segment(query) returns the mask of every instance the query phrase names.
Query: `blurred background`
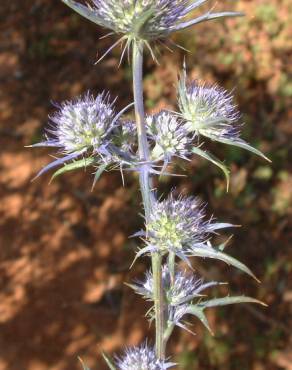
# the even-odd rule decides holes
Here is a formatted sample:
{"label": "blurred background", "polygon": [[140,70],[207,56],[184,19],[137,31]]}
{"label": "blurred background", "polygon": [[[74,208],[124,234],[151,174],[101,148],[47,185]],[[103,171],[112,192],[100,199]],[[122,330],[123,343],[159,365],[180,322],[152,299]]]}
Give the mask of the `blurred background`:
{"label": "blurred background", "polygon": [[[0,3],[0,120],[0,198],[0,370],[80,370],[78,355],[93,369],[105,369],[100,352],[119,352],[123,346],[136,344],[153,335],[143,316],[148,306],[123,283],[142,276],[150,261],[142,259],[129,271],[138,240],[127,238],[141,227],[140,196],[135,175],[127,175],[124,188],[119,173],[106,173],[91,193],[92,177],[90,171],[70,173],[49,184],[50,173],[31,183],[38,170],[50,161],[49,150],[29,149],[23,147],[41,139],[48,115],[53,109],[51,102],[69,99],[89,89],[96,93],[106,88],[119,97],[118,103],[121,108],[131,100],[131,69],[127,62],[117,69],[120,50],[116,48],[100,65],[93,65],[98,56],[114,42],[112,38],[98,40],[106,32],[73,13],[58,0],[12,0]],[[175,84],[185,56],[191,77],[219,83],[228,89],[233,89],[245,123],[243,137],[273,160],[271,165],[247,152],[219,144],[211,145],[213,152],[231,166],[231,189],[226,195],[224,179],[219,171],[202,160],[194,159],[186,169],[187,178],[166,178],[160,184],[160,192],[165,194],[172,186],[187,194],[197,194],[208,203],[208,214],[214,213],[218,219],[243,226],[235,230],[228,252],[248,265],[263,283],[259,285],[246,276],[220,262],[195,262],[196,270],[207,279],[217,279],[230,282],[230,293],[251,295],[268,303],[268,308],[241,305],[207,311],[215,336],[211,337],[197,321],[193,326],[196,336],[177,330],[170,344],[169,353],[174,353],[174,360],[180,361],[182,370],[269,370],[292,369],[292,277],[291,241],[292,187],[291,159],[292,107],[291,55],[292,51],[292,5],[290,0],[219,1],[216,9],[245,11],[246,17],[202,24],[172,38],[175,42],[190,50],[189,54],[175,47],[172,53],[161,47],[160,65],[155,64],[148,55],[145,64],[145,103],[149,113],[166,107],[175,109],[176,101]]]}

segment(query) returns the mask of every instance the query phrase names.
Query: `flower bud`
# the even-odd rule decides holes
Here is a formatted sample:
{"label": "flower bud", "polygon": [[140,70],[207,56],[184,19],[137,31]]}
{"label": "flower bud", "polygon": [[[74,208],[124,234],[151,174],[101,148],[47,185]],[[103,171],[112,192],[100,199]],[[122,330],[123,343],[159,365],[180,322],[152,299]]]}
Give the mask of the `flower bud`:
{"label": "flower bud", "polygon": [[152,151],[153,160],[164,159],[167,163],[174,155],[185,159],[188,154],[188,146],[190,145],[191,141],[189,133],[183,123],[179,121],[178,117],[171,113],[166,111],[162,111],[156,115],[148,116],[146,119],[147,127],[150,139],[154,143],[154,147]]}

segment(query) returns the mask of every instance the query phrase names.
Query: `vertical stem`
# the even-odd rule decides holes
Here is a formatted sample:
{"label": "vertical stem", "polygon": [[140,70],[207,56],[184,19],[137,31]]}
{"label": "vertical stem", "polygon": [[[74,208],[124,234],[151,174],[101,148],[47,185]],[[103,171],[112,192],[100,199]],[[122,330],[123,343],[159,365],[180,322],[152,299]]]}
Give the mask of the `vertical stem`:
{"label": "vertical stem", "polygon": [[170,275],[171,281],[172,286],[174,284],[175,274],[175,259],[176,257],[174,252],[169,252],[168,259],[168,267]]}
{"label": "vertical stem", "polygon": [[156,353],[157,357],[161,359],[165,359],[165,355],[164,334],[165,330],[164,313],[164,292],[162,284],[162,258],[157,252],[152,255],[152,264],[153,280],[154,300],[155,316],[156,338]]}
{"label": "vertical stem", "polygon": [[[145,118],[143,98],[143,43],[135,40],[133,43],[133,88],[135,108],[135,115],[137,127],[139,156],[140,160],[146,163],[140,166],[139,178],[141,191],[145,213],[146,223],[149,219],[153,198],[153,194],[152,192],[153,186],[149,170],[149,166],[147,163],[150,157],[145,124]],[[158,358],[163,359],[165,358],[164,344],[164,331],[165,327],[164,310],[164,295],[162,283],[162,257],[157,253],[153,253],[151,257],[152,259],[152,265],[154,292],[155,325],[156,331],[156,353]]]}
{"label": "vertical stem", "polygon": [[[135,108],[135,116],[137,128],[139,157],[141,161],[146,162],[149,160],[149,150],[148,146],[146,129],[145,124],[145,118],[143,98],[143,44],[136,41],[133,44],[133,88]],[[146,222],[149,218],[151,208],[152,198],[152,183],[151,179],[149,175],[149,170],[147,165],[142,165],[140,169],[139,177],[144,209],[145,209]]]}

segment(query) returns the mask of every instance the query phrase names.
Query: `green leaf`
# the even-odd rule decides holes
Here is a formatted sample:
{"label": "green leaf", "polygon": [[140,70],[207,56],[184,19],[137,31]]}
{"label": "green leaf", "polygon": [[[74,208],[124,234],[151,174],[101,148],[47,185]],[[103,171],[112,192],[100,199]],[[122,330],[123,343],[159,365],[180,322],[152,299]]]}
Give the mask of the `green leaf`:
{"label": "green leaf", "polygon": [[91,191],[92,189],[92,192],[97,182],[102,174],[105,170],[107,166],[107,164],[101,164],[103,165],[99,165],[101,166],[96,170],[93,183]]}
{"label": "green leaf", "polygon": [[253,147],[249,144],[243,140],[230,140],[219,137],[218,137],[211,135],[207,135],[204,131],[204,136],[206,136],[210,138],[211,140],[220,142],[228,145],[232,145],[237,147],[242,148],[251,152],[263,158],[269,162],[271,162],[271,160],[265,156],[262,152],[257,149]]}
{"label": "green leaf", "polygon": [[236,259],[226,254],[211,247],[206,248],[200,247],[194,247],[190,249],[191,255],[199,257],[215,259],[221,260],[229,265],[231,265],[246,273],[252,277],[258,282],[260,282],[259,281],[249,268],[245,265]]}
{"label": "green leaf", "polygon": [[230,171],[229,170],[220,160],[210,153],[201,149],[198,147],[193,147],[192,150],[193,153],[198,155],[202,157],[211,162],[222,170],[225,176],[227,184],[227,192],[229,188]]}
{"label": "green leaf", "polygon": [[256,299],[250,297],[242,296],[233,296],[235,297],[230,297],[218,298],[200,302],[194,305],[190,305],[185,313],[190,314],[196,316],[210,332],[213,336],[213,332],[212,329],[211,329],[204,311],[206,308],[222,306],[233,304],[242,303],[252,303],[259,304],[265,306],[266,306],[266,304]]}
{"label": "green leaf", "polygon": [[195,316],[199,319],[212,335],[214,335],[214,334],[210,326],[206,316],[204,313],[204,307],[200,307],[196,305],[192,305],[187,309],[187,313]]}
{"label": "green leaf", "polygon": [[117,370],[112,360],[104,353],[102,353],[102,355],[106,363],[109,367],[112,370]]}
{"label": "green leaf", "polygon": [[80,159],[68,164],[66,164],[55,172],[52,177],[51,180],[51,181],[55,179],[57,177],[67,172],[71,171],[85,167],[92,165],[96,160],[94,157],[90,157],[88,158],[84,158]]}
{"label": "green leaf", "polygon": [[82,366],[83,370],[90,370],[90,368],[86,366],[82,359],[79,357],[78,358],[78,359],[80,362]]}
{"label": "green leaf", "polygon": [[267,306],[265,303],[253,298],[245,296],[230,296],[222,298],[217,298],[202,302],[199,303],[198,306],[205,308],[221,306],[240,303],[252,303],[259,304],[266,307]]}

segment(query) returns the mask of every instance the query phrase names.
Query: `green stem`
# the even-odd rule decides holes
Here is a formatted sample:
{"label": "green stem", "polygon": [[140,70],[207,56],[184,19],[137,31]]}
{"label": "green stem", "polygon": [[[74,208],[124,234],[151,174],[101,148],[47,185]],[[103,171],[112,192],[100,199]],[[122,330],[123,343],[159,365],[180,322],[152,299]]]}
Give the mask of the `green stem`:
{"label": "green stem", "polygon": [[176,257],[174,252],[169,252],[168,259],[168,267],[170,275],[171,281],[172,286],[174,284],[175,274],[175,259]]}
{"label": "green stem", "polygon": [[154,253],[152,256],[153,285],[155,316],[156,338],[156,351],[157,357],[161,359],[165,359],[165,355],[164,334],[165,330],[164,313],[164,292],[162,284],[162,257],[158,253]]}
{"label": "green stem", "polygon": [[[153,200],[153,186],[148,163],[150,158],[145,123],[145,116],[143,98],[143,42],[133,41],[133,88],[135,108],[135,117],[137,126],[139,157],[139,159],[146,164],[140,166],[139,177],[141,191],[145,213],[146,224],[149,219]],[[165,358],[164,342],[164,331],[165,327],[164,310],[164,295],[162,283],[162,257],[157,253],[152,253],[152,265],[154,292],[155,325],[156,331],[156,353],[158,358],[163,359]]]}

